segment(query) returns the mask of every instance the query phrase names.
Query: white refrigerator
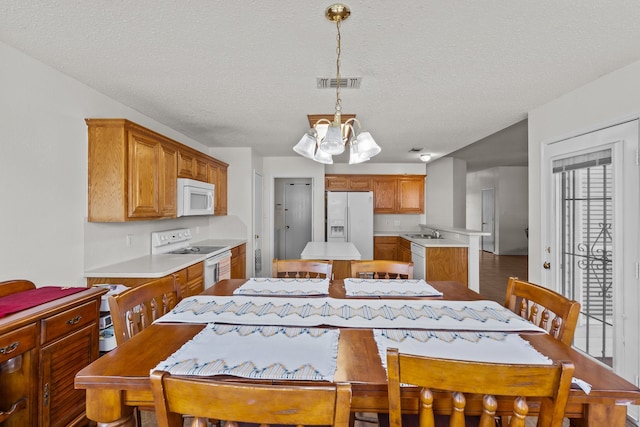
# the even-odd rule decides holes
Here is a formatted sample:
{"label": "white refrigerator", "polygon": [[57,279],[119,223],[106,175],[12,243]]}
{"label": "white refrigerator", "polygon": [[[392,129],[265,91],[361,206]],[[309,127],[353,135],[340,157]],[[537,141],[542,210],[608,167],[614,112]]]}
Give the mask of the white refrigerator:
{"label": "white refrigerator", "polygon": [[327,242],[352,242],[360,253],[362,260],[373,260],[373,192],[335,192],[329,191],[327,194]]}

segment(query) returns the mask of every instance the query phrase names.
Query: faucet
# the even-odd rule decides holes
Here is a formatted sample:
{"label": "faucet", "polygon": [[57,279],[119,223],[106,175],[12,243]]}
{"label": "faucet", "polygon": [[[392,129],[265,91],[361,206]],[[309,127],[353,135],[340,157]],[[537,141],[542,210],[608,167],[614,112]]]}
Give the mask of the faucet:
{"label": "faucet", "polygon": [[433,229],[432,234],[433,238],[438,239],[440,239],[440,233],[437,229]]}

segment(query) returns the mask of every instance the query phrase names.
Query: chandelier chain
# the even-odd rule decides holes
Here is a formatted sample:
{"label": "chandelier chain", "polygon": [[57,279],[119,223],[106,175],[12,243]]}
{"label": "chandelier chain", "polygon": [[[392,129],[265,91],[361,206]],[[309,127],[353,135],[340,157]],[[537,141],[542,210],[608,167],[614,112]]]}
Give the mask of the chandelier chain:
{"label": "chandelier chain", "polygon": [[336,38],[337,40],[336,54],[337,52],[336,67],[336,78],[337,82],[336,91],[336,112],[341,112],[341,106],[340,89],[341,83],[340,68],[341,46],[341,39],[340,26],[341,20],[336,20],[337,34]]}

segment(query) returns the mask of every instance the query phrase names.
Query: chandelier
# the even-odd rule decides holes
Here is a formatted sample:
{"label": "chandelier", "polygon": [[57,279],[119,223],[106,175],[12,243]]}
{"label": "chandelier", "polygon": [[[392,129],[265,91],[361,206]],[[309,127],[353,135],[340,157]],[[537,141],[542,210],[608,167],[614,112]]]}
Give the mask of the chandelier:
{"label": "chandelier", "polygon": [[340,71],[341,41],[340,26],[341,22],[349,17],[351,12],[347,5],[339,4],[333,4],[327,8],[325,15],[327,19],[336,23],[337,32],[336,89],[336,95],[335,112],[332,121],[323,118],[316,121],[293,148],[294,151],[304,157],[326,164],[333,164],[332,156],[342,154],[348,144],[349,148],[349,164],[361,163],[367,161],[372,157],[378,154],[381,150],[369,132],[363,132],[359,121],[354,116],[342,123],[342,111],[340,93],[341,82]]}

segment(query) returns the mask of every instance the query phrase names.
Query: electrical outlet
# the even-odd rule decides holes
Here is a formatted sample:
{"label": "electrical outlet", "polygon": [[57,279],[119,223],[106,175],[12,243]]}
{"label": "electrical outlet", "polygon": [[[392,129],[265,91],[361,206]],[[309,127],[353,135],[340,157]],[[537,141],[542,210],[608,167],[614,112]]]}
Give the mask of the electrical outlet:
{"label": "electrical outlet", "polygon": [[126,246],[131,248],[133,240],[133,235],[131,234],[127,234],[126,237]]}

